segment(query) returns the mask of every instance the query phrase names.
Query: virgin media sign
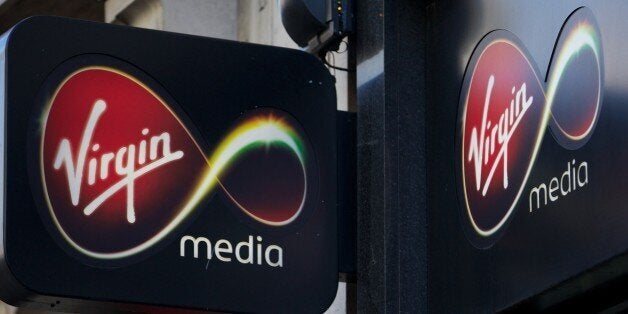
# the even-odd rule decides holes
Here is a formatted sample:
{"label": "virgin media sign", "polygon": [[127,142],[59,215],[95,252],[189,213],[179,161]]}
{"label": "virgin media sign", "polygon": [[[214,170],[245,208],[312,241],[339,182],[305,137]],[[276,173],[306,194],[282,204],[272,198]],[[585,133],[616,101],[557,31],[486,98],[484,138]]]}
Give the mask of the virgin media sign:
{"label": "virgin media sign", "polygon": [[559,184],[563,195],[588,183],[588,165],[568,161],[567,170],[569,177],[566,183],[562,177],[541,189],[532,189],[529,195],[523,195],[530,173],[533,167],[548,128],[554,138],[564,149],[575,150],[583,146],[593,134],[602,104],[603,68],[600,33],[595,20],[589,9],[581,8],[573,13],[566,21],[558,39],[548,71],[539,71],[535,62],[515,34],[502,30],[493,31],[484,37],[475,50],[466,72],[460,102],[460,121],[458,142],[463,224],[472,243],[480,248],[493,245],[522,199],[530,202],[530,210],[544,199],[554,201]]}
{"label": "virgin media sign", "polygon": [[[279,228],[296,220],[302,212],[307,194],[307,161],[311,161],[307,138],[294,119],[279,110],[257,110],[238,121],[210,155],[206,156],[204,151],[179,117],[157,93],[131,75],[109,67],[85,67],[71,74],[59,85],[46,109],[41,137],[41,161],[42,181],[50,217],[67,243],[78,252],[94,259],[116,261],[142,253],[166,237],[199,207],[199,202],[217,189],[229,196],[235,207],[263,225]],[[255,154],[247,161],[257,165],[242,181],[253,182],[247,191],[234,181],[231,167],[238,167],[238,159],[248,154]],[[278,246],[275,264],[282,265],[283,255]],[[274,172],[283,172],[280,180],[276,180]],[[256,154],[255,150],[263,150],[265,154]],[[70,124],[67,117],[75,119]],[[256,158],[267,159],[261,162]]]}
{"label": "virgin media sign", "polygon": [[[332,79],[322,65],[300,52],[129,29],[54,18],[34,18],[18,25],[5,40],[7,139],[5,155],[7,184],[6,215],[4,275],[21,288],[4,296],[8,302],[36,306],[31,294],[61,310],[67,301],[80,306],[114,307],[98,300],[115,301],[122,309],[141,304],[245,312],[324,311],[336,293],[337,275],[335,192],[335,98]],[[45,49],[29,49],[35,41]],[[85,38],[100,38],[86,45]]]}

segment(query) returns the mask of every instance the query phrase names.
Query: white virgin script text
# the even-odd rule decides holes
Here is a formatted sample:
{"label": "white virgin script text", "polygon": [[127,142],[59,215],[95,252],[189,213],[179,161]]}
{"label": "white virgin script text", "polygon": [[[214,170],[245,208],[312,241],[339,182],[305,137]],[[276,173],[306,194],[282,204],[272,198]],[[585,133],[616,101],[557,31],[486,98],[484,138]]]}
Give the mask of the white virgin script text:
{"label": "white virgin script text", "polygon": [[[137,146],[132,144],[119,148],[116,153],[108,152],[101,154],[100,158],[92,157],[87,162],[87,155],[90,148],[93,153],[99,152],[100,147],[99,143],[92,144],[92,138],[97,122],[108,106],[104,100],[99,99],[94,104],[82,135],[77,157],[73,155],[72,145],[69,139],[63,138],[60,143],[53,166],[58,171],[63,165],[65,167],[72,205],[77,206],[79,203],[84,176],[87,175],[87,185],[95,185],[97,178],[104,180],[108,178],[110,167],[114,168],[116,174],[123,177],[96,197],[82,210],[86,216],[90,215],[110,197],[125,187],[127,192],[126,203],[126,217],[129,223],[135,223],[134,192],[135,180],[141,176],[166,164],[182,158],[184,154],[182,151],[171,152],[170,135],[167,131],[157,136],[152,136],[149,141],[142,139]],[[145,128],[141,132],[144,136],[148,135],[149,130]],[[161,143],[161,158],[157,153]],[[137,164],[142,167],[136,169]]]}
{"label": "white virgin script text", "polygon": [[[492,92],[495,81],[494,75],[491,75],[488,82],[483,110],[482,122],[478,132],[478,127],[474,126],[472,130],[467,161],[473,162],[475,174],[476,190],[482,189],[482,195],[485,196],[492,180],[497,167],[501,163],[503,166],[503,187],[505,190],[508,186],[508,144],[510,139],[522,120],[526,112],[533,102],[533,96],[527,97],[526,90],[526,83],[522,84],[515,94],[515,87],[513,86],[511,92],[514,98],[510,102],[510,104],[500,116],[498,121],[492,121],[488,120],[488,114]],[[484,183],[482,181],[482,168],[490,162],[488,161],[492,161],[489,172]],[[495,145],[499,145],[497,149]]]}

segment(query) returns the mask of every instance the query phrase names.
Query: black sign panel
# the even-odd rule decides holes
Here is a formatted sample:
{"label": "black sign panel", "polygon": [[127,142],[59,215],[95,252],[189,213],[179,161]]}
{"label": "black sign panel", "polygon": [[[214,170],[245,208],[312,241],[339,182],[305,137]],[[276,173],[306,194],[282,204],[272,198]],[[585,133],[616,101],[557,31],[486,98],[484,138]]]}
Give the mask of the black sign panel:
{"label": "black sign panel", "polygon": [[[429,110],[428,139],[429,198],[430,308],[436,311],[466,310],[471,311],[494,311],[508,308],[599,266],[617,256],[625,254],[628,247],[628,210],[625,191],[628,186],[627,148],[628,68],[623,56],[627,47],[624,39],[628,31],[623,3],[619,1],[579,2],[502,1],[489,3],[441,4],[436,7],[428,60],[430,73],[435,73],[429,84],[431,106]],[[560,297],[545,298],[546,306],[594,286],[593,281],[576,283],[577,288],[564,286]],[[623,275],[626,269],[613,267],[611,277]]]}
{"label": "black sign panel", "polygon": [[109,306],[80,300],[104,301],[244,312],[321,312],[331,303],[337,288],[335,95],[332,77],[315,58],[299,51],[39,16],[22,22],[3,37],[4,93],[4,197],[3,296],[10,303],[79,310],[84,306]]}

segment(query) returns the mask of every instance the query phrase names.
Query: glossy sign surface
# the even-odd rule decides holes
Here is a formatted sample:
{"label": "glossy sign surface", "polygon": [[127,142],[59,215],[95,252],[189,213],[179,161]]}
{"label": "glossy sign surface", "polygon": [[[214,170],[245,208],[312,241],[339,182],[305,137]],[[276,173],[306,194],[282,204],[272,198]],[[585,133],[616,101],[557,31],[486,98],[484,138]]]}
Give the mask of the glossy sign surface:
{"label": "glossy sign surface", "polygon": [[0,274],[12,288],[0,290],[0,297],[25,307],[51,301],[57,311],[89,311],[95,307],[108,311],[121,309],[139,311],[138,304],[236,312],[321,312],[331,303],[337,287],[336,182],[335,122],[335,96],[331,77],[317,59],[298,51],[40,16],[28,20],[12,29],[6,40],[5,72],[6,147],[4,233]]}

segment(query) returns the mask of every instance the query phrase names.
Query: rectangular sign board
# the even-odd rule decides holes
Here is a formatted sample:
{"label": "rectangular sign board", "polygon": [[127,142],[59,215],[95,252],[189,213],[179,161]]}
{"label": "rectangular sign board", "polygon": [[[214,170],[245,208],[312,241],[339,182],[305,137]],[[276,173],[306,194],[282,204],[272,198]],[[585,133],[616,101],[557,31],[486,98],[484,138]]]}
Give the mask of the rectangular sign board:
{"label": "rectangular sign board", "polygon": [[[540,307],[557,304],[586,290],[596,288],[594,283],[628,274],[628,264],[603,268],[614,260],[626,255],[628,248],[628,67],[626,59],[628,27],[626,7],[622,1],[481,1],[464,3],[446,1],[435,5],[428,50],[429,102],[427,136],[429,182],[428,186],[429,244],[429,308],[437,312],[466,311],[495,311],[509,309],[528,299]],[[578,280],[591,271],[601,270],[592,280]],[[542,291],[544,300],[535,303]]]}
{"label": "rectangular sign board", "polygon": [[300,51],[49,17],[36,17],[21,22],[0,39],[3,48],[1,56],[2,153],[2,247],[0,295],[9,304],[40,308],[81,311],[112,307],[129,308],[123,304],[164,306],[242,312],[322,312],[331,304],[337,288],[335,92],[333,79],[317,59]]}

